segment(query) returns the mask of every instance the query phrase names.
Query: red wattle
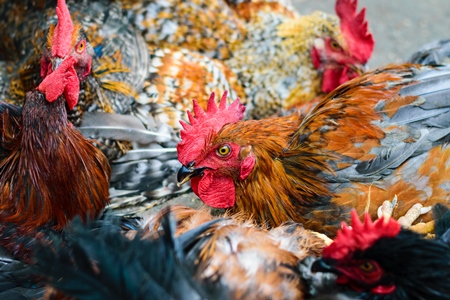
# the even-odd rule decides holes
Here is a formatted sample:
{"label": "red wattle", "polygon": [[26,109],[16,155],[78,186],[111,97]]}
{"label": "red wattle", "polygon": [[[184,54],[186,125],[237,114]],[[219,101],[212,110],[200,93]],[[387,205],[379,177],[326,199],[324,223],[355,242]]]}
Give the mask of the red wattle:
{"label": "red wattle", "polygon": [[78,101],[80,87],[80,83],[77,74],[73,66],[66,72],[66,83],[64,91],[64,95],[68,105],[69,110],[72,110],[74,108]]}
{"label": "red wattle", "polygon": [[343,69],[330,68],[328,68],[324,70],[322,82],[322,92],[327,93],[331,92],[332,91],[340,85],[340,80],[342,73]]}
{"label": "red wattle", "polygon": [[191,179],[191,186],[195,194],[206,204],[214,208],[228,208],[234,206],[235,202],[235,189],[234,184],[231,178],[227,176],[218,176],[206,171],[202,177],[195,177]]}
{"label": "red wattle", "polygon": [[78,100],[79,90],[79,80],[75,70],[73,66],[76,60],[72,57],[68,57],[67,59],[63,61],[59,67],[50,74],[47,75],[38,87],[37,89],[41,92],[45,94],[47,101],[52,102],[56,100],[64,93],[67,102],[70,109],[72,109],[76,104]]}

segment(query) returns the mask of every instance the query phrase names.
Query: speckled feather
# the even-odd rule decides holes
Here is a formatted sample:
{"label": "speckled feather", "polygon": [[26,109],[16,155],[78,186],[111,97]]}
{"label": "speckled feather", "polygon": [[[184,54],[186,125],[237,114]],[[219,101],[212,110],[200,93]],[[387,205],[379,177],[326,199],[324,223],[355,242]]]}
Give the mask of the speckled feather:
{"label": "speckled feather", "polygon": [[233,44],[240,42],[245,34],[246,30],[241,21],[228,6],[225,0],[192,0],[188,1],[172,0],[163,1],[147,0],[143,1],[125,0],[117,0],[117,2],[121,2],[124,8],[124,13],[133,25],[142,32],[143,36],[148,44],[167,48],[180,47],[193,51],[202,53],[212,58],[223,59],[230,57]]}

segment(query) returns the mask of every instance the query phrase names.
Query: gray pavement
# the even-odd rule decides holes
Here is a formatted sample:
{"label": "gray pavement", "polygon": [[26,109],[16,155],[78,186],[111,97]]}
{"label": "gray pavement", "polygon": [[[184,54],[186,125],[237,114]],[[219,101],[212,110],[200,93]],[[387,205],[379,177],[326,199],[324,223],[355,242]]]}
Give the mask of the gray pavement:
{"label": "gray pavement", "polygon": [[[434,40],[439,39],[450,38],[450,0],[429,0],[425,1],[411,0],[359,0],[358,7],[366,7],[367,18],[369,23],[369,27],[374,35],[376,43],[374,53],[368,65],[372,68],[378,67],[395,62],[400,62],[411,54],[423,45]],[[316,10],[321,10],[330,13],[334,13],[334,8],[335,0],[291,0],[295,8],[302,14],[308,14]]]}

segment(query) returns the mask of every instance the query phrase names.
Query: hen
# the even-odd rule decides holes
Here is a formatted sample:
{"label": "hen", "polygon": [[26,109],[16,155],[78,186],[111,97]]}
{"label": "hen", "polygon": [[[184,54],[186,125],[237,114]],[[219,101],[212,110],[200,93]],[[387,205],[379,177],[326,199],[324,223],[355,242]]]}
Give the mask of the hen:
{"label": "hen", "polygon": [[25,232],[40,226],[51,226],[56,229],[60,229],[76,215],[96,217],[108,202],[108,189],[110,173],[110,167],[105,156],[74,128],[67,120],[66,104],[70,110],[77,104],[80,84],[85,80],[90,71],[92,54],[83,31],[72,23],[65,1],[59,0],[57,8],[58,24],[50,30],[44,53],[41,59],[41,74],[44,78],[38,87],[27,93],[23,109],[0,101],[0,209],[2,222],[13,223]]}
{"label": "hen", "polygon": [[436,240],[426,240],[417,234],[402,228],[395,220],[382,218],[372,223],[370,218],[367,214],[364,223],[360,221],[355,211],[352,215],[351,227],[344,224],[332,244],[324,248],[323,257],[313,263],[312,270],[316,272],[331,272],[337,274],[336,283],[343,287],[342,292],[347,293],[358,299],[450,299],[448,292],[450,288],[450,248],[447,242]]}
{"label": "hen", "polygon": [[394,214],[396,219],[417,202],[427,206],[437,203],[447,204],[450,195],[448,168],[450,150],[447,143],[450,131],[448,120],[449,108],[450,67],[433,68],[416,65],[400,65],[374,71],[345,83],[331,93],[308,115],[303,119],[297,114],[284,117],[242,121],[245,107],[237,100],[227,107],[223,100],[217,108],[212,97],[205,113],[194,100],[195,117],[189,113],[190,124],[183,123],[182,140],[177,146],[178,158],[183,165],[178,174],[179,185],[191,180],[192,189],[202,201],[212,207],[227,208],[234,212],[242,212],[251,216],[259,223],[276,226],[290,220],[301,223],[307,228],[334,236],[341,220],[348,219],[351,208],[356,208],[359,215],[368,210],[373,217],[383,201],[398,196],[398,206]]}

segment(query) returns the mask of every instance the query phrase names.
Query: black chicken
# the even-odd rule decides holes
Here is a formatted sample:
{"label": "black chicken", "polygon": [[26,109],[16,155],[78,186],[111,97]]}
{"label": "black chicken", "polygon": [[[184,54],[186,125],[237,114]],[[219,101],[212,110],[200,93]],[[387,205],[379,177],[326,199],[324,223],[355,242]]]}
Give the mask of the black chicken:
{"label": "black chicken", "polygon": [[[342,287],[341,292],[348,294],[358,299],[450,299],[450,250],[449,241],[444,238],[449,234],[444,234],[440,240],[428,240],[409,230],[403,229],[395,219],[386,219],[382,218],[372,223],[367,214],[364,224],[360,221],[355,211],[353,211],[351,228],[344,224],[333,243],[324,249],[322,258],[313,263],[312,270],[316,272],[329,272],[337,274],[336,283]],[[449,220],[450,214],[446,214],[437,221],[438,232],[442,233]]]}

